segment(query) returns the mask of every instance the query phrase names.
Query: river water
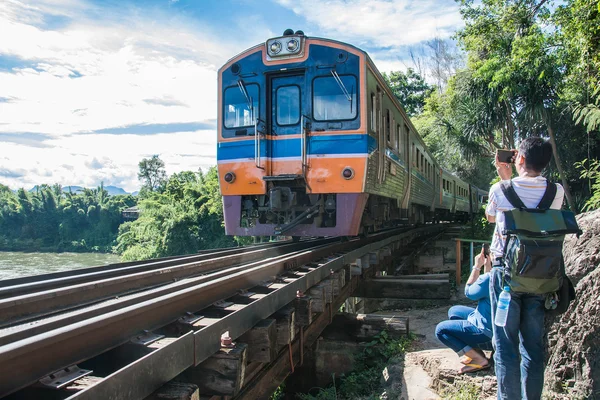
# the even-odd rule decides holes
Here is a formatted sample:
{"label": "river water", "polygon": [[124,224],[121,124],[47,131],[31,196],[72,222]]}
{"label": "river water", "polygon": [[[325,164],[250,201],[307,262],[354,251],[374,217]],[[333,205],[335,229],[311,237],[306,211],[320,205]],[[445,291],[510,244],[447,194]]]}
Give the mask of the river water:
{"label": "river water", "polygon": [[33,252],[29,253],[23,252],[0,252],[0,280],[54,272],[115,263],[120,261],[119,256],[113,254],[93,253],[45,253]]}

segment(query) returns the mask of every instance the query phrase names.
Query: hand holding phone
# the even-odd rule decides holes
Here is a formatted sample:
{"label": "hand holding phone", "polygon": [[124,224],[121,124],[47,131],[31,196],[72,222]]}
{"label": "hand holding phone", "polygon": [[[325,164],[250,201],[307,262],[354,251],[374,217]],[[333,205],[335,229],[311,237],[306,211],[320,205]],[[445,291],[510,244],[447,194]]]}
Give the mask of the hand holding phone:
{"label": "hand holding phone", "polygon": [[514,163],[515,161],[516,154],[515,154],[514,150],[497,149],[496,158],[498,162],[503,163]]}
{"label": "hand holding phone", "polygon": [[486,243],[484,245],[483,243],[483,248],[482,250],[485,257],[485,258],[489,258],[490,256],[490,245]]}
{"label": "hand holding phone", "polygon": [[511,164],[515,162],[516,154],[516,150],[497,150],[495,161],[495,165],[499,176],[502,180],[509,180],[512,176],[512,171]]}

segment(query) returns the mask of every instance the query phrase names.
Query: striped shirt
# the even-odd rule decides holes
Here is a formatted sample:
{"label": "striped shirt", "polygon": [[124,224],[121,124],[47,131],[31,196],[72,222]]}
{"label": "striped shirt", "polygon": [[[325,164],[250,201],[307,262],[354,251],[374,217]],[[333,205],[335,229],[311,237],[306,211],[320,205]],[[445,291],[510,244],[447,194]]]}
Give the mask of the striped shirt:
{"label": "striped shirt", "polygon": [[[503,193],[499,181],[490,188],[488,204],[486,208],[486,213],[490,216],[496,216],[496,225],[490,249],[491,253],[496,257],[502,257],[503,254],[506,236],[502,234],[505,228],[505,220],[503,212],[514,208],[506,198]],[[517,177],[512,179],[514,189],[517,194],[526,207],[533,208],[537,207],[544,194],[547,184],[547,180],[541,176],[535,177]],[[556,196],[550,208],[555,209],[561,209],[564,196],[564,189],[560,184],[556,184],[557,188]]]}

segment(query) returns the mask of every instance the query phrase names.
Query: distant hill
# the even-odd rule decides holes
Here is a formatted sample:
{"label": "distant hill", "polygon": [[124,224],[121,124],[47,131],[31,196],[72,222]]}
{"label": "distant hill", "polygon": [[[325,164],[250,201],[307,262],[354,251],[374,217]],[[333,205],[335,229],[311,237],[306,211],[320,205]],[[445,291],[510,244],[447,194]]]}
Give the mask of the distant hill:
{"label": "distant hill", "polygon": [[[104,189],[111,195],[125,195],[130,193],[119,187],[113,186],[104,186]],[[73,185],[71,186],[66,186],[62,187],[63,192],[69,192],[70,191],[75,194],[81,192],[84,188],[81,186],[77,186]],[[29,192],[36,192],[38,189],[38,184],[29,190]],[[137,191],[132,194],[137,195]]]}
{"label": "distant hill", "polygon": [[111,195],[123,195],[130,194],[127,192],[123,189],[119,187],[113,186],[105,186],[104,189]]}
{"label": "distant hill", "polygon": [[74,194],[79,192],[83,190],[83,187],[79,186],[66,186],[62,187],[63,192],[69,192],[69,190]]}

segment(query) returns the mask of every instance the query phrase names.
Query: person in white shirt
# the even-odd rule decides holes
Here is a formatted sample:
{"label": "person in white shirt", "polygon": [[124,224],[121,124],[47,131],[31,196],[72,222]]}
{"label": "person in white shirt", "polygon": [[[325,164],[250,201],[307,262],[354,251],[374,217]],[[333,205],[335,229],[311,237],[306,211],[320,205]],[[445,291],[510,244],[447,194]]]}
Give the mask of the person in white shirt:
{"label": "person in white shirt", "polygon": [[[506,326],[501,328],[493,324],[493,336],[495,369],[498,381],[498,399],[509,400],[521,399],[536,400],[541,398],[544,374],[544,350],[543,346],[545,302],[545,296],[536,294],[511,292],[511,299]],[[548,181],[540,175],[552,158],[552,149],[549,142],[539,137],[533,137],[523,140],[513,159],[518,176],[511,181],[515,191],[526,207],[536,208],[545,193]],[[503,233],[505,220],[503,212],[514,208],[504,195],[499,182],[493,185],[490,190],[486,214],[488,221],[496,224],[490,250],[493,256],[493,265],[498,267],[503,254],[506,237]],[[490,277],[490,289],[492,317],[494,321],[498,297],[502,289],[502,268],[493,268]],[[496,168],[501,180],[510,180],[513,174],[511,164],[499,162],[496,157]],[[564,189],[560,184],[556,184],[557,190],[551,209],[561,209],[564,197]]]}

